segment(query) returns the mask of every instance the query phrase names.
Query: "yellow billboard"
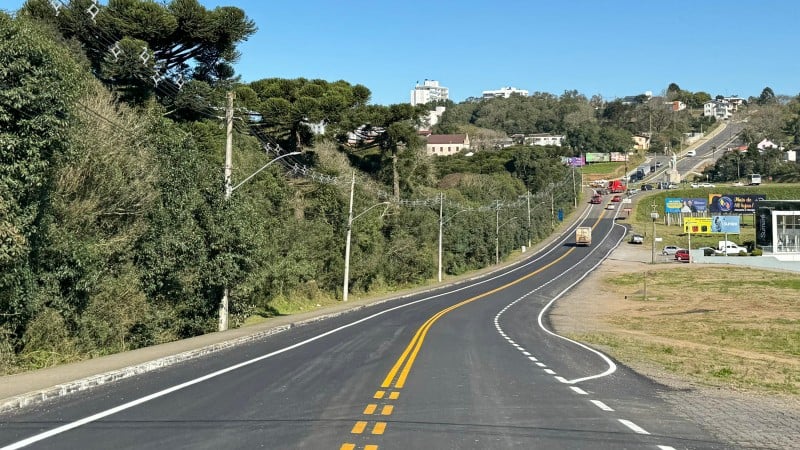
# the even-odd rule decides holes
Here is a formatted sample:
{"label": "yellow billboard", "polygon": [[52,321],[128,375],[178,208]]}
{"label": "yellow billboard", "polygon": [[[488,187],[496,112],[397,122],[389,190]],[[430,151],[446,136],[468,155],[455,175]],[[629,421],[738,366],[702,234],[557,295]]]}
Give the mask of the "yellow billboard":
{"label": "yellow billboard", "polygon": [[712,218],[698,217],[697,218],[693,217],[689,218],[687,216],[683,221],[684,232],[689,233],[693,233],[710,234],[712,229]]}

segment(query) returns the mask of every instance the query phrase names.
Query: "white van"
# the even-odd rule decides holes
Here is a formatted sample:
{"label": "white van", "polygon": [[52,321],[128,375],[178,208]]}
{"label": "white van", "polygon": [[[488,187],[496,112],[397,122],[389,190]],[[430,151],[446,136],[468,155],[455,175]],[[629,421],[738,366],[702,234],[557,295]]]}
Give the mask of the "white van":
{"label": "white van", "polygon": [[690,150],[685,153],[686,158],[687,157],[695,157],[696,155],[696,151],[694,150]]}

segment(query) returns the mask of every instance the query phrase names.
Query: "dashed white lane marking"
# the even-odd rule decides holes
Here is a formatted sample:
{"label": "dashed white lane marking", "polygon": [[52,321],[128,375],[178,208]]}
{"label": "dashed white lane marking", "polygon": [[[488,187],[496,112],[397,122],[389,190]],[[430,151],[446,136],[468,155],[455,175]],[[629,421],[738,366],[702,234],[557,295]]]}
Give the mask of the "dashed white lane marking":
{"label": "dashed white lane marking", "polygon": [[602,410],[605,411],[613,412],[614,410],[601,401],[597,400],[589,400],[595,405]]}
{"label": "dashed white lane marking", "polygon": [[531,356],[531,354],[527,351],[523,351],[523,353],[522,351],[523,355],[527,356]]}
{"label": "dashed white lane marking", "polygon": [[535,357],[531,356],[529,356],[529,360],[535,362],[536,362],[539,360]]}
{"label": "dashed white lane marking", "polygon": [[556,376],[555,379],[560,382],[565,384],[569,383],[565,378],[560,376]]}
{"label": "dashed white lane marking", "polygon": [[556,372],[550,369],[544,369],[544,372],[550,374],[550,375],[554,375],[555,373]]}
{"label": "dashed white lane marking", "polygon": [[547,366],[543,363],[539,362],[538,362],[535,364],[539,367],[542,367],[543,368]]}
{"label": "dashed white lane marking", "polygon": [[677,450],[674,447],[668,446],[659,445],[658,448],[661,450]]}
{"label": "dashed white lane marking", "polygon": [[618,419],[620,423],[621,423],[636,433],[639,434],[649,435],[650,433],[645,430],[634,423],[628,420],[622,419]]}
{"label": "dashed white lane marking", "polygon": [[580,388],[576,386],[570,386],[570,390],[571,389],[578,394],[583,395],[588,395],[588,393]]}

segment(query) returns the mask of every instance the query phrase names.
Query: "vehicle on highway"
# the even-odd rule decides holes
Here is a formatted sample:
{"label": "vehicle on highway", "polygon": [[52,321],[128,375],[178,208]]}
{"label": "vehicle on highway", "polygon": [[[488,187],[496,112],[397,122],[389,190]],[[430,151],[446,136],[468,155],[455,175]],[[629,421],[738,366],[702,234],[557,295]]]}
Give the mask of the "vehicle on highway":
{"label": "vehicle on highway", "polygon": [[615,207],[614,203],[609,203],[608,205],[607,203],[606,209],[609,210],[614,210],[615,208]]}
{"label": "vehicle on highway", "polygon": [[652,190],[653,190],[653,185],[651,184],[644,184],[641,186],[641,190],[645,191]]}
{"label": "vehicle on highway", "polygon": [[680,247],[672,245],[668,245],[664,247],[662,251],[662,255],[674,255],[677,251],[681,249]]}
{"label": "vehicle on highway", "polygon": [[577,245],[590,246],[592,239],[592,227],[577,227],[576,229],[575,244]]}
{"label": "vehicle on highway", "polygon": [[602,203],[602,195],[598,194],[594,194],[591,198],[590,203],[594,204],[598,204]]}
{"label": "vehicle on highway", "polygon": [[692,157],[696,156],[696,151],[694,150],[690,150],[685,153],[686,158],[687,157]]}
{"label": "vehicle on highway", "polygon": [[714,188],[715,186],[714,184],[710,183],[700,183],[700,187],[707,188]]}
{"label": "vehicle on highway", "polygon": [[619,195],[614,195],[611,200],[611,202],[613,202],[617,203],[622,201],[622,197]]}
{"label": "vehicle on highway", "polygon": [[689,262],[690,258],[690,255],[688,250],[684,249],[679,249],[675,252],[674,257],[676,261],[682,261]]}
{"label": "vehicle on highway", "polygon": [[632,244],[643,244],[644,238],[641,234],[635,234],[635,233],[631,235],[631,238],[629,242]]}

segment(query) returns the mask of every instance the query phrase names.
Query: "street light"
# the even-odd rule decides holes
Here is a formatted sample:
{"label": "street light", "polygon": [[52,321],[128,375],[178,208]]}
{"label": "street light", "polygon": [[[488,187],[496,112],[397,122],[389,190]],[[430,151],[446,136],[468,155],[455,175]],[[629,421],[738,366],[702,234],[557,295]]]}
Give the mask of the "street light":
{"label": "street light", "polygon": [[388,201],[375,204],[367,208],[357,215],[353,217],[353,202],[355,178],[355,174],[353,171],[351,186],[349,210],[347,227],[346,240],[345,260],[343,286],[343,301],[348,301],[349,281],[349,269],[350,255],[351,241],[352,223],[357,219],[373,208],[383,205],[389,205]]}
{"label": "street light", "polygon": [[[224,197],[225,201],[229,200],[233,192],[266,168],[277,161],[290,156],[302,154],[298,150],[278,156],[267,163],[235,186],[231,187],[232,169],[232,146],[230,142],[230,129],[232,126],[232,112],[228,116],[229,131],[228,134],[228,142],[226,146],[226,154],[224,184]],[[227,285],[223,287],[223,295],[219,306],[218,317],[218,331],[224,331],[228,329],[229,315],[229,288]],[[231,102],[233,98],[229,95]]]}
{"label": "street light", "polygon": [[499,233],[500,227],[509,223],[512,221],[517,219],[517,217],[513,217],[509,219],[502,224],[499,224],[499,207],[497,211],[498,212],[497,216],[496,227],[496,264],[499,264]]}
{"label": "street light", "polygon": [[460,213],[469,211],[473,210],[471,208],[465,209],[458,211],[448,218],[446,219],[443,218],[443,194],[440,194],[440,207],[439,224],[438,247],[438,281],[441,282],[442,280],[442,274],[443,236],[443,225]]}

